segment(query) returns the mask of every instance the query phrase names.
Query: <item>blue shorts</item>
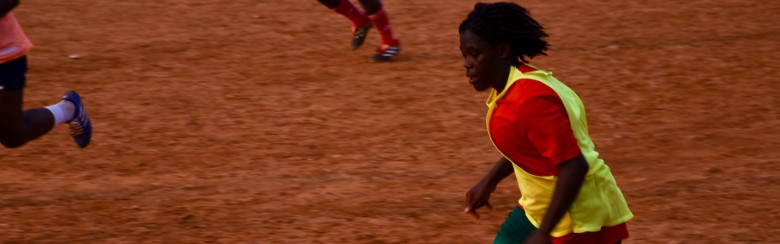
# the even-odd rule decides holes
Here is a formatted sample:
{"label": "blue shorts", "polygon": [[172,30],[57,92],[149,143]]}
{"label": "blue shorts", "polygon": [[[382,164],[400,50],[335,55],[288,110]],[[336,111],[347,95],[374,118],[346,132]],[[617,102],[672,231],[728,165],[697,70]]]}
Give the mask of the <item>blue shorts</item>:
{"label": "blue shorts", "polygon": [[25,80],[25,75],[28,69],[27,64],[26,56],[21,57],[6,63],[0,64],[0,90],[19,90],[24,88],[26,79]]}

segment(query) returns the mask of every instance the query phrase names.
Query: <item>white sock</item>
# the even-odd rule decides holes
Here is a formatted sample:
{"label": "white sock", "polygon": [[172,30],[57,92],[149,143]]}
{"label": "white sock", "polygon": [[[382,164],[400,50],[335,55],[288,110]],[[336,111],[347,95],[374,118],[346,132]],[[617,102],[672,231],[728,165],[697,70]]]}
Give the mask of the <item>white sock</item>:
{"label": "white sock", "polygon": [[66,122],[72,120],[75,116],[75,106],[72,102],[68,101],[61,101],[60,103],[45,107],[47,109],[53,113],[55,119],[54,128],[58,125]]}

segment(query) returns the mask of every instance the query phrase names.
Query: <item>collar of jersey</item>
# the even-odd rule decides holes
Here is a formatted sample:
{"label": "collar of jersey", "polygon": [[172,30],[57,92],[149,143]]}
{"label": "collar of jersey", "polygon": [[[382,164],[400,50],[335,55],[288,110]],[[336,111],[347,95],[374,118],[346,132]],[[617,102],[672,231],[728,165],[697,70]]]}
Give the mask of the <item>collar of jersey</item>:
{"label": "collar of jersey", "polygon": [[[515,65],[511,66],[509,75],[505,87],[500,94],[495,89],[491,89],[491,93],[486,102],[486,105],[490,108],[494,107],[497,101],[503,97],[507,93],[509,89],[517,80],[524,79],[524,73],[520,71]],[[544,73],[546,72],[528,64],[520,64],[525,65],[535,69],[535,71],[527,72],[529,73],[540,72]]]}

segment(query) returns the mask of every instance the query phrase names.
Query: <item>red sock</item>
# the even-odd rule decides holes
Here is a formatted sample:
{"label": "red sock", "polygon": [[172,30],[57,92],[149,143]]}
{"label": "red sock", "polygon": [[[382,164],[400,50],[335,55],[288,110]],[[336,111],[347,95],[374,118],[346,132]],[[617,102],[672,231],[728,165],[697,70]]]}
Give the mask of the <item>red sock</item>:
{"label": "red sock", "polygon": [[380,32],[382,40],[383,47],[388,46],[399,46],[399,41],[394,36],[386,13],[383,6],[381,9],[374,14],[368,17],[373,23]]}
{"label": "red sock", "polygon": [[356,7],[353,3],[348,0],[341,0],[340,5],[334,9],[334,11],[346,17],[352,21],[354,25],[353,28],[353,32],[357,27],[361,27],[367,24],[370,20],[366,17],[365,13]]}

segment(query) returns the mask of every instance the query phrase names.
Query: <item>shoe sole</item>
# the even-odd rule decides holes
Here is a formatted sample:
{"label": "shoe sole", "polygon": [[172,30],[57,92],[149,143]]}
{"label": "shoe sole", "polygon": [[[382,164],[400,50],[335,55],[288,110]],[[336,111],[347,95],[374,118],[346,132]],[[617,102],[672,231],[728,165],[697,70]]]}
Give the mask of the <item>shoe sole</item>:
{"label": "shoe sole", "polygon": [[385,62],[390,60],[397,56],[401,49],[400,46],[398,47],[391,47],[387,49],[384,53],[380,54],[376,54],[370,59],[375,62]]}

